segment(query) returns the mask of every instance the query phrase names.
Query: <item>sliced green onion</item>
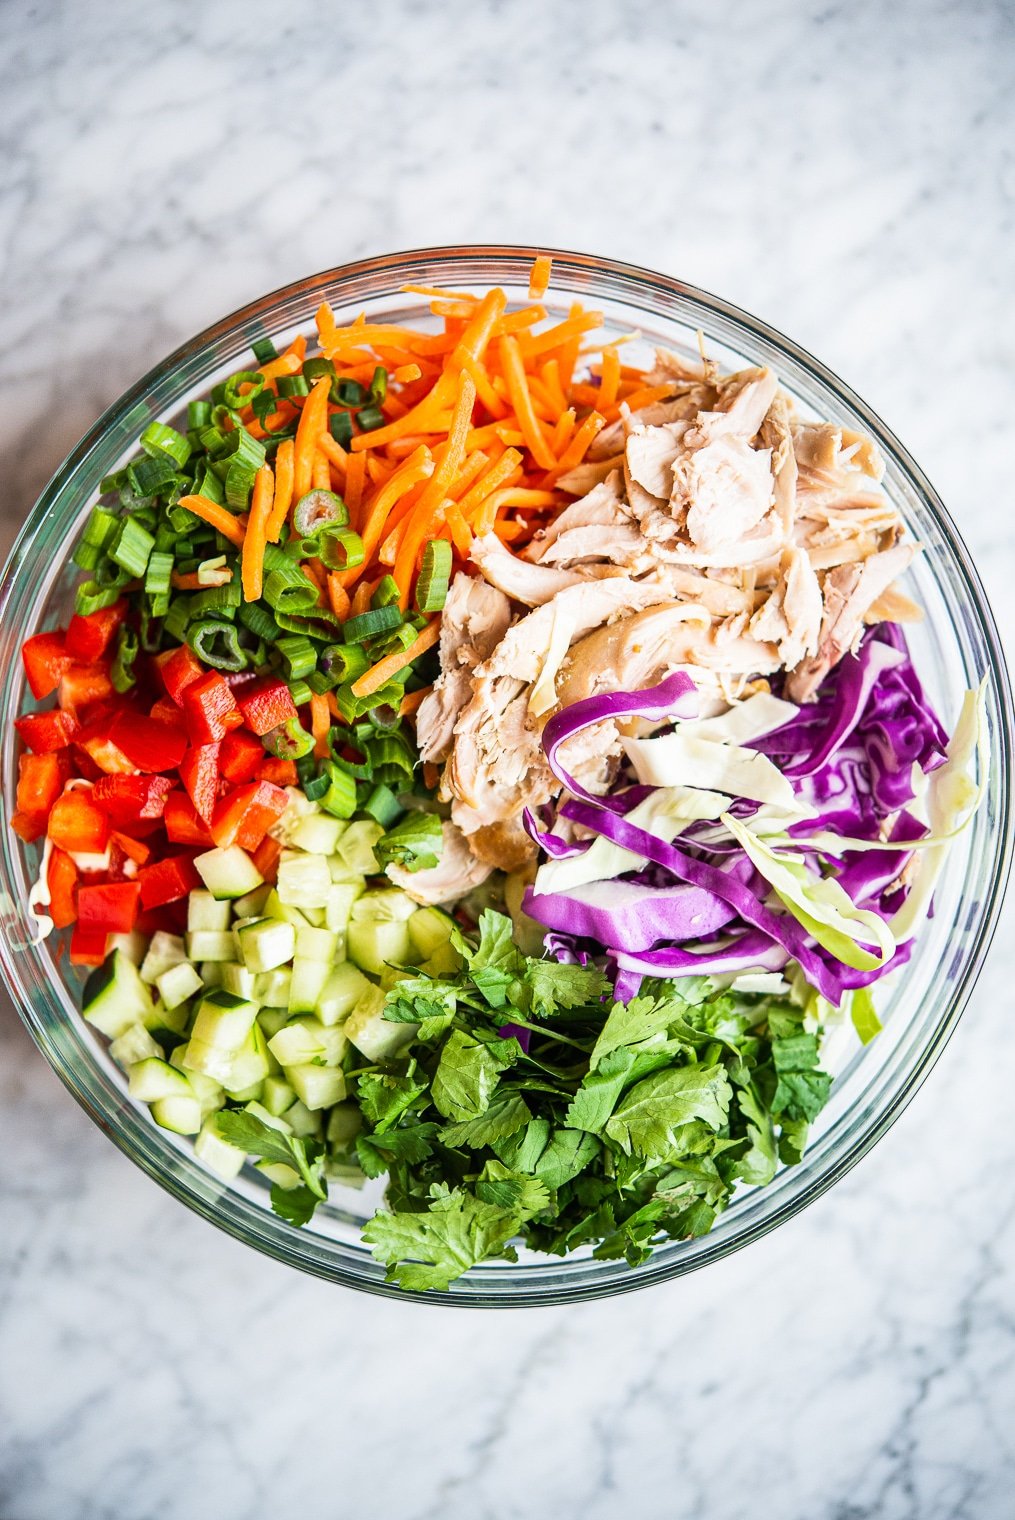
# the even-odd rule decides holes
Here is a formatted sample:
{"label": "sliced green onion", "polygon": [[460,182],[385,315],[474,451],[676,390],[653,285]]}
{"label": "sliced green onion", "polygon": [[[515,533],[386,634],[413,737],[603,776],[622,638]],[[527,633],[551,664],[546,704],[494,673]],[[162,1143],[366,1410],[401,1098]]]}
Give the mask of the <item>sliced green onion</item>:
{"label": "sliced green onion", "polygon": [[331,569],[347,569],[362,564],[365,558],[365,550],[361,536],[350,528],[324,528],[317,541],[317,553],[324,564]]}
{"label": "sliced green onion", "polygon": [[212,404],[206,400],[188,402],[187,411],[188,430],[199,430],[207,425],[210,421],[212,410]]}
{"label": "sliced green onion", "polygon": [[112,605],[119,599],[119,588],[103,588],[93,580],[84,582],[78,586],[75,595],[75,612],[83,617]]}
{"label": "sliced green onion", "polygon": [[121,626],[117,639],[116,652],[110,670],[110,679],[117,692],[124,693],[137,683],[133,669],[133,665],[139,650],[138,636],[126,626]]}
{"label": "sliced green onion", "polygon": [[183,642],[190,617],[190,596],[178,594],[173,600],[168,611],[164,616],[163,625],[165,633],[179,642]]}
{"label": "sliced green onion", "polygon": [[302,373],[308,384],[312,385],[320,379],[326,377],[330,380],[334,380],[336,373],[334,364],[331,360],[322,356],[307,359],[303,364]]}
{"label": "sliced green onion", "polygon": [[239,643],[237,631],[233,623],[214,618],[205,617],[190,623],[186,630],[186,641],[195,654],[208,665],[220,670],[238,671],[247,667],[247,657]]}
{"label": "sliced green onion", "polygon": [[166,596],[170,590],[170,579],[174,564],[174,554],[155,551],[150,556],[146,572],[144,590],[150,596]]}
{"label": "sliced green onion", "polygon": [[343,626],[343,638],[348,643],[360,643],[381,633],[387,632],[400,625],[403,619],[400,607],[396,605],[373,608],[348,619]]}
{"label": "sliced green onion", "polygon": [[287,680],[291,682],[300,680],[316,667],[317,653],[310,641],[305,635],[288,635],[277,640],[276,647],[282,658]]}
{"label": "sliced green onion", "polygon": [[118,470],[102,479],[99,486],[99,494],[102,495],[118,493],[124,483],[126,476],[126,470]]}
{"label": "sliced green onion", "polygon": [[386,367],[378,365],[375,369],[370,388],[370,398],[379,405],[386,399],[388,388],[388,373]]}
{"label": "sliced green onion", "polygon": [[302,538],[312,538],[329,527],[345,527],[349,521],[349,515],[344,501],[333,492],[322,489],[315,489],[306,493],[297,504],[293,513],[293,525],[295,533]]}
{"label": "sliced green onion", "polygon": [[270,338],[261,338],[253,341],[251,345],[252,351],[260,366],[270,362],[278,357],[276,346]]}
{"label": "sliced green onion", "polygon": [[321,773],[327,784],[327,789],[317,800],[324,811],[343,819],[350,818],[356,810],[356,784],[353,776],[333,761],[325,761]]}
{"label": "sliced green onion", "polygon": [[289,614],[307,612],[316,607],[319,593],[298,567],[290,561],[271,570],[264,584],[263,593],[265,599],[276,612]]}
{"label": "sliced green onion", "polygon": [[346,377],[337,381],[333,389],[335,402],[342,406],[354,408],[365,406],[369,398],[369,392],[357,381]]}
{"label": "sliced green onion", "polygon": [[406,650],[416,641],[417,634],[411,623],[405,622],[385,636],[370,641],[370,654],[371,662],[376,661],[397,650]]}
{"label": "sliced green onion", "polygon": [[93,571],[93,577],[98,584],[105,589],[121,588],[129,582],[131,578],[130,572],[119,565],[111,558],[107,556],[99,560]]}
{"label": "sliced green onion", "polygon": [[338,619],[328,611],[322,608],[316,608],[312,614],[290,614],[281,610],[275,610],[276,621],[283,632],[303,634],[320,642],[334,640],[337,636],[341,626]]}
{"label": "sliced green onion", "polygon": [[301,784],[307,799],[311,801],[320,801],[327,793],[331,783],[329,776],[325,773],[309,775]]}
{"label": "sliced green onion", "polygon": [[234,620],[242,603],[242,584],[236,576],[225,585],[211,586],[194,594],[191,598],[190,616],[194,618],[212,616],[225,617]]}
{"label": "sliced green onion", "polygon": [[210,457],[216,458],[224,453],[229,435],[214,423],[210,422],[200,429],[199,436],[201,446]]}
{"label": "sliced green onion", "polygon": [[361,431],[370,431],[382,427],[386,420],[380,408],[375,405],[367,405],[358,410],[356,414],[356,421]]}
{"label": "sliced green onion", "polygon": [[372,594],[370,604],[373,609],[397,604],[400,596],[400,589],[392,574],[385,574],[380,581]]}
{"label": "sliced green onion", "polygon": [[289,399],[309,395],[309,385],[301,374],[289,376],[279,376],[277,381],[278,393],[281,398]]}
{"label": "sliced green onion", "polygon": [[403,815],[404,811],[395,794],[387,785],[381,784],[374,787],[362,805],[362,811],[387,830]]}
{"label": "sliced green onion", "polygon": [[375,782],[398,783],[411,780],[415,763],[414,755],[401,734],[388,734],[379,736],[368,747]]}
{"label": "sliced green onion", "polygon": [[[386,705],[398,706],[405,691],[400,682],[391,681],[366,697],[357,697],[352,690],[352,683],[343,684],[336,689],[335,696],[339,711],[344,720],[351,723],[362,717],[367,712],[374,708]],[[376,779],[389,780],[390,776],[382,776]]]}
{"label": "sliced green onion", "polygon": [[139,440],[140,445],[147,455],[166,455],[178,469],[182,467],[188,462],[191,451],[190,445],[186,438],[174,428],[156,421],[149,424],[142,433]]}
{"label": "sliced green onion", "polygon": [[442,610],[447,597],[452,563],[452,551],[450,543],[443,539],[432,539],[425,544],[420,570],[415,589],[415,604],[421,614],[431,614]]}
{"label": "sliced green onion", "polygon": [[110,558],[126,572],[129,577],[138,577],[144,574],[150,555],[154,548],[155,541],[153,535],[133,517],[123,519],[118,533],[109,551]]}
{"label": "sliced green onion", "polygon": [[303,728],[298,718],[291,718],[271,730],[262,737],[262,743],[271,754],[284,759],[296,760],[310,753],[315,745],[315,738]]}
{"label": "sliced green onion", "polygon": [[267,419],[277,411],[278,403],[276,395],[268,390],[264,390],[252,398],[251,405],[255,418],[262,427],[266,425]]}
{"label": "sliced green onion", "polygon": [[329,684],[326,689],[331,689],[340,684],[353,682],[369,668],[370,662],[368,656],[361,646],[334,644],[326,647],[319,656],[319,670]]}
{"label": "sliced green onion", "polygon": [[197,572],[199,583],[206,587],[217,587],[228,583],[232,572],[228,570],[226,554],[222,554],[217,556],[203,560],[198,565]]}
{"label": "sliced green onion", "polygon": [[348,412],[335,412],[330,418],[329,427],[332,438],[344,449],[348,449],[352,443],[353,433],[351,419]]}
{"label": "sliced green onion", "polygon": [[145,653],[152,654],[156,653],[161,649],[162,619],[169,610],[169,597],[160,597],[152,600],[151,610],[143,602],[140,609],[140,644]]}
{"label": "sliced green onion", "polygon": [[221,479],[210,465],[203,461],[198,464],[195,473],[193,487],[193,494],[203,495],[217,504],[222,505],[226,501]]}
{"label": "sliced green onion", "polygon": [[310,701],[312,695],[311,688],[304,680],[298,679],[289,683],[290,694],[294,703],[298,707],[306,706]]}
{"label": "sliced green onion", "polygon": [[256,473],[244,462],[235,459],[229,466],[225,478],[224,484],[225,504],[235,511],[243,511],[248,507]]}
{"label": "sliced green onion", "polygon": [[226,435],[226,445],[224,451],[224,457],[236,463],[242,464],[254,472],[263,465],[265,458],[265,451],[263,443],[252,436],[243,425],[239,425]]}
{"label": "sliced green onion", "polygon": [[253,634],[255,638],[273,643],[279,636],[279,627],[275,620],[261,602],[241,602],[237,615],[239,622]]}
{"label": "sliced green onion", "polygon": [[[224,383],[223,392],[224,404],[232,408],[239,409],[251,404],[255,397],[263,391],[266,381],[258,371],[239,371],[230,376]],[[249,387],[245,392],[240,388],[244,386]]]}
{"label": "sliced green onion", "polygon": [[150,497],[156,495],[176,479],[177,469],[173,461],[166,455],[145,456],[128,465],[126,472],[127,481],[131,489],[140,497]]}
{"label": "sliced green onion", "polygon": [[115,537],[120,525],[121,520],[118,514],[99,507],[93,507],[82,534],[81,542],[100,551],[107,549]]}

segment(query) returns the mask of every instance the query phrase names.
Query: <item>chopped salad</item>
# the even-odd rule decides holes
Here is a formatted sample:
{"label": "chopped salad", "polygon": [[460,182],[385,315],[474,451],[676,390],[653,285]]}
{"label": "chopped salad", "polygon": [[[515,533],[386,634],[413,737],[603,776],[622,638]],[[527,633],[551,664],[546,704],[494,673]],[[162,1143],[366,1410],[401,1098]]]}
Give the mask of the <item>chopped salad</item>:
{"label": "chopped salad", "polygon": [[131,461],[103,482],[73,557],[82,574],[70,623],[32,636],[22,650],[31,706],[15,723],[23,746],[12,828],[41,854],[29,913],[83,974],[82,1010],[127,1074],[129,1092],[225,1180],[252,1163],[270,1182],[272,1208],[297,1227],[336,1189],[385,1178],[384,1200],[362,1233],[390,1279],[409,1289],[442,1289],[475,1264],[529,1250],[645,1261],[659,1241],[705,1234],[736,1192],[798,1162],[833,1081],[822,1059],[830,1032],[878,1033],[877,984],[910,957],[948,846],[979,806],[987,767],[982,690],[968,692],[950,735],[923,691],[902,628],[922,615],[897,582],[914,556],[870,441],[833,423],[802,420],[768,368],[721,374],[713,363],[658,349],[649,368],[626,362],[627,337],[602,338],[602,315],[578,305],[554,319],[543,304],[550,261],[535,261],[529,302],[416,287],[434,315],[426,330],[318,311],[314,337],[255,343],[250,363],[188,407],[185,428],[152,421]]}

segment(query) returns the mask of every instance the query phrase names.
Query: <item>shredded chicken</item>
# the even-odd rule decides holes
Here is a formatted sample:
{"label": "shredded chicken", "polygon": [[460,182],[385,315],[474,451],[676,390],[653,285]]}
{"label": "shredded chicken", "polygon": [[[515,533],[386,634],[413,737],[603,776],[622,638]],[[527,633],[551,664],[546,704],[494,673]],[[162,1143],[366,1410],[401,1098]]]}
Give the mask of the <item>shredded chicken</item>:
{"label": "shredded chicken", "polygon": [[511,606],[505,594],[482,579],[459,573],[450,587],[443,613],[439,648],[441,672],[432,692],[421,703],[417,713],[416,732],[421,759],[430,762],[445,760],[452,744],[454,727],[461,709],[469,699],[471,671],[484,659],[491,654],[505,633],[511,620]]}

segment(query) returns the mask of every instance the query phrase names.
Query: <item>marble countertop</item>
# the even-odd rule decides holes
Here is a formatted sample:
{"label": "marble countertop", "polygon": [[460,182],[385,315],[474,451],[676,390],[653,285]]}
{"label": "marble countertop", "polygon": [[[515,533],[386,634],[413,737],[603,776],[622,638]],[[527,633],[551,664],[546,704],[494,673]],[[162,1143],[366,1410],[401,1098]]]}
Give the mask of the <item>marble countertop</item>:
{"label": "marble countertop", "polygon": [[[364,7],[108,0],[103,6],[7,7],[2,72],[7,141],[2,170],[4,464],[0,532],[5,550],[42,484],[92,419],[158,357],[223,312],[295,277],[356,256],[434,242],[533,242],[600,251],[675,273],[758,313],[823,357],[892,424],[942,491],[979,563],[1009,647],[1015,634],[1015,541],[1010,496],[1015,360],[1011,323],[1015,155],[1012,9],[1003,3],[971,3],[685,5],[391,0]],[[626,1511],[645,1519],[1003,1520],[1015,1494],[1015,1033],[1011,1020],[1015,920],[1010,909],[972,1003],[939,1068],[889,1135],[834,1192],[752,1249],[685,1281],[600,1306],[475,1316],[365,1299],[285,1271],[191,1217],[130,1165],[72,1103],[4,1000],[0,1021],[0,1520],[247,1520],[301,1513],[407,1520],[607,1520]]]}

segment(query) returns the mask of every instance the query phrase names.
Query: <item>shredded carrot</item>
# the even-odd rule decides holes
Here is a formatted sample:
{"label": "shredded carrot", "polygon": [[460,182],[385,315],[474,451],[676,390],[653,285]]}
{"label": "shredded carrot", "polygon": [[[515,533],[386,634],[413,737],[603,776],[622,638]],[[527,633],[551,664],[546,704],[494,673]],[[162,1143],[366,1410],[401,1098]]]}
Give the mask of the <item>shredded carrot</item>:
{"label": "shredded carrot", "polygon": [[460,557],[464,560],[469,560],[473,539],[473,535],[469,525],[462,514],[459,505],[450,499],[445,508],[446,520],[453,544]]}
{"label": "shredded carrot", "polygon": [[276,454],[274,497],[266,528],[268,542],[276,543],[280,536],[282,528],[287,518],[293,494],[294,466],[294,444],[292,438],[280,441]]}
{"label": "shredded carrot", "polygon": [[601,380],[599,390],[599,409],[611,408],[616,401],[620,379],[620,360],[616,347],[608,347],[603,350],[602,357]]}
{"label": "shredded carrot", "polygon": [[674,388],[672,383],[667,385],[649,386],[643,386],[632,391],[623,398],[630,410],[634,411],[662,400],[673,395]]}
{"label": "shredded carrot", "polygon": [[327,405],[331,381],[326,375],[314,384],[304,404],[297,429],[295,445],[293,495],[296,503],[311,489],[314,459],[320,435],[327,430]]}
{"label": "shredded carrot", "polygon": [[531,301],[539,301],[545,295],[549,285],[551,275],[552,261],[548,255],[540,255],[533,262],[530,274],[528,295]]}
{"label": "shredded carrot", "polygon": [[339,572],[330,572],[327,579],[329,601],[332,613],[343,623],[349,615],[350,598],[341,583],[341,578]]}
{"label": "shredded carrot", "polygon": [[361,699],[372,694],[386,684],[399,671],[413,662],[437,643],[440,635],[441,620],[439,616],[431,620],[408,648],[397,650],[376,663],[354,682],[351,689],[353,696]]}
{"label": "shredded carrot", "polygon": [[477,450],[467,455],[465,463],[447,492],[451,499],[457,501],[462,497],[489,463],[489,456],[481,450]]}
{"label": "shredded carrot", "polygon": [[311,716],[311,731],[315,740],[314,755],[319,758],[326,757],[329,753],[328,738],[330,727],[330,716],[326,697],[322,694],[312,693],[310,698]]}
{"label": "shredded carrot", "polygon": [[[572,307],[571,314],[567,319],[538,334],[525,334],[518,340],[524,357],[528,359],[564,347],[573,340],[580,340],[581,336],[602,326],[602,312],[585,311],[580,307]],[[565,377],[565,367],[561,363],[561,381],[566,386],[570,381],[570,373]]]}
{"label": "shredded carrot", "polygon": [[522,455],[514,449],[508,449],[486,472],[458,504],[462,516],[467,520],[490,493],[500,487],[515,474],[522,462]]}
{"label": "shredded carrot", "polygon": [[468,371],[463,369],[458,374],[458,395],[451,427],[441,457],[432,476],[415,506],[400,542],[393,572],[400,591],[400,604],[404,609],[408,604],[418,554],[426,537],[432,533],[434,519],[451,483],[461,468],[476,397],[475,383]]}
{"label": "shredded carrot", "polygon": [[300,566],[302,573],[317,591],[322,600],[326,589],[326,572],[323,566],[318,562],[304,561]]}
{"label": "shredded carrot", "polygon": [[238,548],[242,548],[244,537],[244,527],[241,520],[235,516],[226,508],[201,495],[191,495],[180,498],[178,505],[188,510],[214,528]]}
{"label": "shredded carrot", "polygon": [[534,412],[527,377],[517,339],[508,336],[500,339],[500,351],[506,381],[516,415],[527,445],[534,459],[543,469],[553,469],[557,462],[550,450]]}
{"label": "shredded carrot", "polygon": [[349,456],[345,449],[326,431],[319,437],[317,447],[331,465],[338,469],[344,474],[348,466]]}
{"label": "shredded carrot", "polygon": [[559,417],[561,413],[567,410],[568,404],[560,380],[560,372],[559,361],[554,357],[545,362],[539,371],[540,378],[547,393],[553,404],[555,416]]}
{"label": "shredded carrot", "polygon": [[433,690],[433,686],[424,686],[411,693],[405,694],[399,706],[399,716],[402,717],[414,714],[423,701]]}
{"label": "shredded carrot", "polygon": [[413,283],[408,283],[399,288],[404,292],[421,295],[432,299],[445,300],[468,301],[477,304],[479,298],[469,293],[426,286]]}
{"label": "shredded carrot", "polygon": [[[429,479],[434,473],[434,463],[429,449],[422,444],[394,473],[368,507],[361,531],[365,557],[363,564],[343,573],[343,586],[348,587],[362,575],[382,538],[389,513],[402,496],[412,487],[421,481]],[[352,456],[350,463],[350,474],[353,461],[365,456]],[[347,503],[352,511],[347,489]]]}
{"label": "shredded carrot", "polygon": [[518,540],[525,531],[525,525],[516,521],[496,521],[493,526],[493,532],[504,542],[509,543]]}
{"label": "shredded carrot", "polygon": [[550,445],[555,456],[559,459],[566,450],[574,431],[576,420],[576,414],[572,407],[560,412]]}
{"label": "shredded carrot", "polygon": [[574,467],[580,463],[592,441],[605,424],[605,419],[598,413],[593,411],[583,420],[566,451],[557,464],[557,472],[562,473]]}
{"label": "shredded carrot", "polygon": [[350,454],[348,459],[345,488],[345,500],[350,516],[351,523],[355,526],[358,522],[365,481],[366,461],[363,455]]}
{"label": "shredded carrot", "polygon": [[266,464],[260,467],[255,476],[248,522],[243,544],[241,560],[241,570],[243,597],[248,602],[257,600],[262,596],[264,558],[267,541],[267,531],[274,498],[274,476],[271,467]]}
{"label": "shredded carrot", "polygon": [[352,597],[350,608],[350,616],[357,616],[368,610],[375,583],[366,579],[360,583]]}
{"label": "shredded carrot", "polygon": [[422,371],[418,362],[411,362],[394,368],[391,374],[392,379],[398,384],[402,384],[421,379]]}
{"label": "shredded carrot", "polygon": [[503,316],[496,325],[493,332],[493,337],[499,337],[524,331],[547,317],[546,308],[538,305],[521,309],[515,312]]}
{"label": "shredded carrot", "polygon": [[313,460],[312,475],[312,489],[331,491],[331,477],[329,460],[319,448]]}
{"label": "shredded carrot", "polygon": [[494,419],[504,419],[508,414],[508,407],[497,391],[494,383],[486,368],[480,361],[471,359],[466,361],[465,367],[471,375],[476,384],[478,399]]}

